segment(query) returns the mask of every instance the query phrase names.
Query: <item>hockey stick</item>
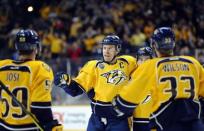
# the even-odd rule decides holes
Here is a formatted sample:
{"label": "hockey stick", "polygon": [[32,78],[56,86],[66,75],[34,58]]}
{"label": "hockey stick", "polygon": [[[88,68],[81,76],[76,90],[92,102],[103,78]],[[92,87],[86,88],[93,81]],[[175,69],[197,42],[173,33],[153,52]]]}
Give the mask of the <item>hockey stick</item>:
{"label": "hockey stick", "polygon": [[44,131],[43,127],[42,127],[37,119],[32,113],[27,110],[23,104],[19,102],[16,98],[8,89],[1,80],[0,82],[0,88],[4,90],[5,92],[6,90],[6,92],[13,100],[20,108],[21,106],[22,111],[31,117],[34,123],[40,130],[40,131]]}

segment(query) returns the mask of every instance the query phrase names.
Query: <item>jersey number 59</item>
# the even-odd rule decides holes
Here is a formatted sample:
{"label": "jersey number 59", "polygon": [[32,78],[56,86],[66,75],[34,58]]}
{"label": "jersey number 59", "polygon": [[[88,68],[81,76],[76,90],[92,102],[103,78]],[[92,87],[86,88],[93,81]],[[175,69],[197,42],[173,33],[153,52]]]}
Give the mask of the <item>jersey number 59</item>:
{"label": "jersey number 59", "polygon": [[[2,117],[6,118],[7,117],[11,117],[15,119],[17,119],[25,117],[27,115],[22,111],[21,107],[20,107],[16,104],[15,103],[9,95],[7,95],[7,94],[4,90],[0,90],[0,93],[1,99],[0,99],[2,103],[3,108],[2,111]],[[14,88],[12,89],[14,90],[11,90],[12,93],[24,106],[26,109],[28,106],[28,92],[27,88],[23,87],[16,87]]]}

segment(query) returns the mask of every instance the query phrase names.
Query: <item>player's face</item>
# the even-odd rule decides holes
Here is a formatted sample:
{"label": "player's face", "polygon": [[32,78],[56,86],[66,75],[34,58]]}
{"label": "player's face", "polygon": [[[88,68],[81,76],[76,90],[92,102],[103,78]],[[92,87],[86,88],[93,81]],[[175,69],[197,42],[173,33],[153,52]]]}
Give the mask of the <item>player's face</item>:
{"label": "player's face", "polygon": [[139,56],[137,63],[139,65],[140,65],[146,61],[146,60],[150,59],[150,56]]}
{"label": "player's face", "polygon": [[116,56],[118,52],[116,49],[115,45],[103,45],[103,57],[106,62],[111,62],[113,60],[114,56]]}

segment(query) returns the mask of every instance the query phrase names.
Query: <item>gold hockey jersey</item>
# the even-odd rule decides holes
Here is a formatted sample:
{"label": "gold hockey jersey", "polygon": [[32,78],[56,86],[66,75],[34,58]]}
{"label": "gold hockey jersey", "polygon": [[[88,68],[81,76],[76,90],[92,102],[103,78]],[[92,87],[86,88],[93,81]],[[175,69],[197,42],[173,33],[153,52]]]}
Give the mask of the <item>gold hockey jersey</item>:
{"label": "gold hockey jersey", "polygon": [[[18,61],[14,61],[7,59],[9,60],[4,60],[0,61],[0,79],[7,87],[16,97],[21,103],[23,103],[27,110],[30,111],[30,108],[37,106],[35,103],[51,102],[51,93],[50,95],[53,79],[53,74],[52,70],[48,65],[41,61],[28,61],[22,62]],[[21,129],[24,130],[36,129],[35,125],[33,125],[33,122],[31,118],[26,114],[22,111],[21,107],[20,107],[14,103],[12,99],[4,90],[0,89],[0,122],[1,126],[9,128],[15,130],[15,126],[22,127]]]}
{"label": "gold hockey jersey", "polygon": [[126,87],[123,88],[119,94],[121,98],[128,102],[134,103],[135,104],[139,104],[144,101],[147,97],[150,92],[151,94],[153,104],[152,102],[151,112],[157,111],[162,104],[168,101],[176,99],[191,99],[198,102],[198,96],[204,97],[204,70],[198,61],[191,57],[185,56],[174,56],[176,57],[157,58],[147,61],[142,64],[138,68],[135,72],[133,78]]}
{"label": "gold hockey jersey", "polygon": [[114,96],[115,98],[116,94],[118,94],[121,89],[129,82],[131,74],[136,68],[136,59],[131,56],[126,55],[118,57],[116,63],[112,64],[110,64],[100,61],[95,60],[91,61],[90,61],[80,70],[79,74],[74,80],[79,84],[80,84],[83,89],[87,92],[93,88],[95,93],[94,100],[98,101],[107,102],[111,102]]}

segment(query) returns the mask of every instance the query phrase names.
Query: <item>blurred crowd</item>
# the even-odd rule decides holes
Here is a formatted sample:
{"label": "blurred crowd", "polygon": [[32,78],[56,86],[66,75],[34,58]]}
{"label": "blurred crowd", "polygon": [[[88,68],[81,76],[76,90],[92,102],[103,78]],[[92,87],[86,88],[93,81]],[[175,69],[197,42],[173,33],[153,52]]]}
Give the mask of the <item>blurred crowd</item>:
{"label": "blurred crowd", "polygon": [[[11,58],[16,59],[17,55],[14,49],[14,41],[16,32],[23,28],[32,28],[38,32],[42,40],[43,49],[42,52],[42,59],[47,61],[54,60],[50,63],[55,70],[61,69],[66,70],[69,65],[60,64],[68,61],[62,62],[65,59],[69,58],[71,66],[77,70],[77,65],[83,63],[81,57],[97,57],[101,55],[101,46],[100,42],[107,34],[116,34],[123,40],[122,53],[135,54],[137,49],[145,44],[149,46],[149,40],[155,28],[162,26],[168,26],[174,29],[176,37],[176,47],[175,51],[177,55],[184,55],[197,56],[202,63],[204,63],[204,0],[40,0],[0,0],[0,59],[7,58]],[[196,49],[200,49],[198,53],[195,52]],[[57,67],[53,65],[58,65]]]}
{"label": "blurred crowd", "polygon": [[120,36],[123,41],[123,53],[132,53],[136,52],[137,48],[141,46],[146,42],[149,43],[149,39],[154,29],[160,26],[168,26],[173,27],[176,35],[177,46],[176,51],[177,54],[194,55],[196,47],[200,49],[204,48],[204,0],[179,0],[177,1],[169,0],[102,0],[46,0],[42,1],[30,0],[0,0],[0,58],[8,57],[12,57],[15,59],[17,53],[9,53],[14,51],[13,42],[15,33],[22,28],[32,28],[38,31],[41,37],[43,46],[43,59],[55,59],[61,57],[69,58],[74,60],[82,56],[96,56],[101,54],[100,46],[100,42],[104,37],[104,35],[111,34],[116,34]]}

